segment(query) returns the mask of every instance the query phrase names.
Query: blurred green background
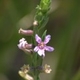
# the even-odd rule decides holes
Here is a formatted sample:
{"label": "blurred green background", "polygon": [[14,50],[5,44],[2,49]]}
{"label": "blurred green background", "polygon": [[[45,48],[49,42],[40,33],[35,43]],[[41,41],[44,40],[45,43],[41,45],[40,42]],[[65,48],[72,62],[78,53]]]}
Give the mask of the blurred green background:
{"label": "blurred green background", "polygon": [[[46,26],[48,33],[46,34],[51,34],[52,36],[51,42],[48,44],[55,48],[54,52],[50,53],[46,53],[46,58],[45,56],[43,64],[47,64],[51,65],[52,71],[50,74],[46,74],[42,73],[40,76],[41,80],[80,80],[80,0],[52,0],[50,13],[49,17],[50,17],[48,24]],[[30,38],[30,37],[23,36],[19,34],[18,33],[19,28],[27,29],[32,26],[32,24],[34,17],[35,11],[35,7],[39,4],[40,0],[0,0],[0,80],[23,80],[18,74],[18,70],[24,65],[22,64],[27,64],[30,62],[30,58],[29,55],[24,54],[24,52],[18,49],[17,45],[20,38],[25,37],[29,42]]]}

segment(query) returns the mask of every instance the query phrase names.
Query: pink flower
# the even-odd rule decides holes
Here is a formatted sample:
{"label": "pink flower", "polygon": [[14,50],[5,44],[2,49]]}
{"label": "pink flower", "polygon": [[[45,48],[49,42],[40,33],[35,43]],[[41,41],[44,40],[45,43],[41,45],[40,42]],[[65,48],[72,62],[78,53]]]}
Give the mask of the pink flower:
{"label": "pink flower", "polygon": [[20,27],[19,32],[20,34],[27,35],[28,36],[33,35],[33,30],[25,30],[21,28]]}
{"label": "pink flower", "polygon": [[45,55],[45,50],[51,52],[55,49],[54,48],[46,45],[49,41],[50,41],[51,37],[50,35],[45,36],[45,38],[43,42],[42,40],[36,33],[35,37],[36,41],[38,44],[34,49],[34,51],[38,53],[39,55],[44,57]]}
{"label": "pink flower", "polygon": [[27,44],[28,44],[26,40],[24,39],[26,38],[23,38],[19,40],[18,48],[23,50],[24,49],[25,49]]}
{"label": "pink flower", "polygon": [[32,44],[28,44],[28,42],[24,39],[26,38],[23,38],[19,40],[19,44],[17,45],[19,49],[23,50],[23,51],[31,53],[32,51]]}

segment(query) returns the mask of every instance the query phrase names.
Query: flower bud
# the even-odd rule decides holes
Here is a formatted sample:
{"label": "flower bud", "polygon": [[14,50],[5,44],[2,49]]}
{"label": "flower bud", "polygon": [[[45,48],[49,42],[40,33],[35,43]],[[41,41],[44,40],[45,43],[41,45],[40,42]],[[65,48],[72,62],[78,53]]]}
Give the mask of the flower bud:
{"label": "flower bud", "polygon": [[27,73],[31,70],[30,69],[29,65],[25,65],[21,68],[22,69],[18,71],[20,72],[18,72],[20,76],[24,78],[26,80],[34,80],[32,76]]}
{"label": "flower bud", "polygon": [[19,40],[18,48],[24,51],[24,52],[28,52],[31,53],[32,51],[32,46],[33,48],[32,44],[28,44],[28,42],[24,39],[26,38],[23,38]]}
{"label": "flower bud", "polygon": [[44,72],[49,74],[52,70],[50,67],[50,65],[45,64],[44,68],[43,69]]}
{"label": "flower bud", "polygon": [[21,71],[25,72],[23,73],[28,73],[30,69],[30,66],[29,65],[25,65],[25,64],[21,67]]}
{"label": "flower bud", "polygon": [[19,32],[20,34],[27,35],[28,36],[33,35],[33,30],[25,30],[21,28],[20,27]]}
{"label": "flower bud", "polygon": [[33,23],[34,26],[37,26],[38,25],[38,21],[36,19]]}

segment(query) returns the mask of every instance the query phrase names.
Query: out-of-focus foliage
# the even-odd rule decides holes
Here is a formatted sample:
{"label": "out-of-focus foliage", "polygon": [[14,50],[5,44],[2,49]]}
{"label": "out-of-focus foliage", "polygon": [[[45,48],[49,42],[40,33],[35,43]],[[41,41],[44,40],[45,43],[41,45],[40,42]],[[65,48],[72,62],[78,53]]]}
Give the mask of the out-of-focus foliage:
{"label": "out-of-focus foliage", "polygon": [[[51,65],[52,69],[52,73],[50,74],[44,75],[46,74],[41,74],[40,78],[42,79],[40,80],[80,80],[80,0],[52,0],[52,3],[50,13],[50,18],[48,23],[46,27],[48,31],[47,32],[52,35],[52,38],[50,44],[52,46],[56,49],[55,50],[53,53],[46,53],[46,57],[44,59],[44,63]],[[0,0],[0,80],[22,80],[22,78],[18,75],[18,71],[23,64],[28,64],[30,61],[30,57],[27,55],[22,51],[17,48],[18,41],[22,36],[25,37],[28,41],[28,42],[30,41],[30,37],[23,36],[18,34],[18,29],[21,27],[25,29],[26,29],[32,26],[32,23],[35,12],[35,8],[39,2],[39,0]]]}

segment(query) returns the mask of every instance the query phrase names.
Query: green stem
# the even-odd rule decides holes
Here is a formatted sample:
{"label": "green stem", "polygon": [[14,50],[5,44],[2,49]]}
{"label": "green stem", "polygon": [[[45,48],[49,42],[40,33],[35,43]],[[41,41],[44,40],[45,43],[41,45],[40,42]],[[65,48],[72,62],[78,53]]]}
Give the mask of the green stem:
{"label": "green stem", "polygon": [[40,80],[38,76],[34,76],[34,80]]}
{"label": "green stem", "polygon": [[[50,8],[50,6],[51,0],[41,0],[40,3],[41,4],[36,7],[36,13],[34,18],[34,22],[36,20],[38,23],[38,25],[34,26],[33,29],[34,33],[32,37],[32,42],[35,47],[36,45],[35,35],[38,34],[39,36],[41,31],[40,30],[44,28],[48,21],[48,12]],[[33,71],[34,76],[33,74],[34,80],[41,80],[39,79],[39,75],[40,71],[37,69],[35,69],[39,66],[43,66],[42,65],[43,58],[40,56],[35,52],[33,53],[32,62],[32,67],[34,68]]]}
{"label": "green stem", "polygon": [[[33,55],[32,61],[32,65],[34,68],[33,75],[34,73],[34,80],[40,80],[38,74],[39,74],[37,69],[36,68],[38,65],[38,57],[37,59],[38,55],[38,54],[34,52]],[[37,25],[36,28],[34,25],[33,32],[34,30],[33,39],[33,45],[36,45],[35,36],[35,34],[38,34],[37,30],[38,31]]]}

